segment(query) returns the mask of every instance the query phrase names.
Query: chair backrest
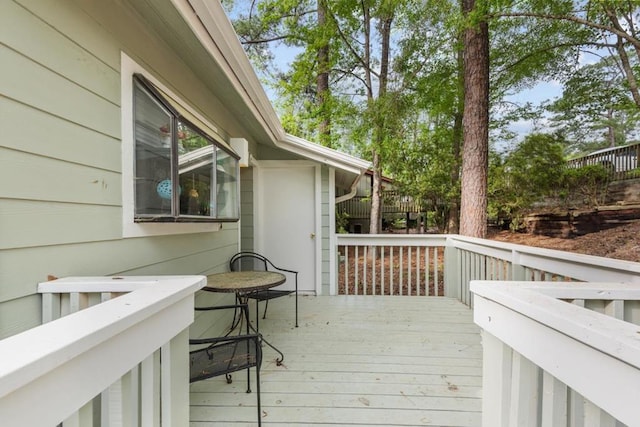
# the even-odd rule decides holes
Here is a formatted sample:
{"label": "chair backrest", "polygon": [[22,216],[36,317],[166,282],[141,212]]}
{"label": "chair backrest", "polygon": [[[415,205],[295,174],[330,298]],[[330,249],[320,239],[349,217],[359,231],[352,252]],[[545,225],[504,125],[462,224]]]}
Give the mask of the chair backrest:
{"label": "chair backrest", "polygon": [[267,263],[268,261],[265,257],[257,253],[251,252],[241,252],[236,254],[230,259],[229,266],[231,271],[267,271],[268,269]]}

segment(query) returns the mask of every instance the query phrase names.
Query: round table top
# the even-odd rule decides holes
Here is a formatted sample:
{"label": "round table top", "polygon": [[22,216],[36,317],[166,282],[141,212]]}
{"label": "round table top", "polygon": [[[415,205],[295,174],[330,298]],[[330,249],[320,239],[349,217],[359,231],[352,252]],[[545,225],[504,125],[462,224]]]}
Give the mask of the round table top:
{"label": "round table top", "polygon": [[204,290],[218,292],[251,292],[266,289],[277,286],[285,282],[286,278],[283,274],[270,271],[240,271],[238,272],[232,272],[220,273],[207,276],[207,286],[202,289]]}

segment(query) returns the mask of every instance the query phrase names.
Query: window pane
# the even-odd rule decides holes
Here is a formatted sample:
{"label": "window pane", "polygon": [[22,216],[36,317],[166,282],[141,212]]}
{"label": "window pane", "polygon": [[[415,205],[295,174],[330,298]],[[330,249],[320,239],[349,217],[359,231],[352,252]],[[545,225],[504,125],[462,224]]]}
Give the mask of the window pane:
{"label": "window pane", "polygon": [[149,93],[136,82],[134,91],[135,141],[135,214],[144,216],[171,215],[171,146],[172,116],[151,97]]}
{"label": "window pane", "polygon": [[217,184],[217,218],[239,218],[238,205],[238,160],[233,157],[223,150],[217,147],[217,166],[216,170]]}
{"label": "window pane", "polygon": [[208,217],[215,216],[215,211],[212,207],[212,201],[215,195],[212,194],[213,182],[213,169],[215,149],[211,141],[187,124],[182,122],[178,122],[179,183],[180,187],[180,215],[204,216]]}

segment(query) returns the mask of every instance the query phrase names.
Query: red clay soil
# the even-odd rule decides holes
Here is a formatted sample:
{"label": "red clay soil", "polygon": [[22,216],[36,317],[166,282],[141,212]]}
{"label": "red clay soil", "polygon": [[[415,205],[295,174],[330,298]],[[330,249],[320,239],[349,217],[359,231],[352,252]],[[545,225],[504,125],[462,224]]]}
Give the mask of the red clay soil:
{"label": "red clay soil", "polygon": [[614,228],[571,238],[558,238],[522,233],[515,233],[508,231],[490,232],[488,238],[495,240],[537,247],[553,249],[630,261],[640,262],[640,221],[636,221],[629,224],[622,225]]}

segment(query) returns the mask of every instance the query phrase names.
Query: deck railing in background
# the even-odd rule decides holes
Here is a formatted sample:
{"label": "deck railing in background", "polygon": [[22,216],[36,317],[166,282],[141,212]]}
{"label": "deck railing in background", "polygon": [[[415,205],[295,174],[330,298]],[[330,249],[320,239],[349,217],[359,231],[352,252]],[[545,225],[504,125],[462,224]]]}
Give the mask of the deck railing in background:
{"label": "deck railing in background", "polygon": [[638,158],[640,154],[640,143],[625,146],[602,150],[596,152],[585,156],[570,160],[567,163],[568,167],[573,168],[578,168],[590,165],[601,165],[610,170],[612,181],[640,178],[640,171],[638,162]]}
{"label": "deck railing in background", "polygon": [[112,426],[158,426],[185,426],[189,421],[188,328],[194,317],[194,293],[207,283],[203,276],[115,277],[61,279],[40,284],[39,291],[43,296],[43,325],[0,341],[0,420],[18,426]]}
{"label": "deck railing in background", "polygon": [[483,330],[483,426],[609,426],[640,426],[640,326],[640,287],[631,285],[594,283],[550,283],[473,281],[470,288],[475,294],[474,320]]}
{"label": "deck railing in background", "polygon": [[337,294],[376,295],[425,295],[454,297],[473,307],[473,297],[468,284],[473,280],[563,281],[591,281],[625,283],[640,283],[640,264],[624,261],[511,244],[483,239],[470,238],[456,235],[396,235],[392,234],[368,235],[338,234],[335,239],[339,258],[336,271]]}

